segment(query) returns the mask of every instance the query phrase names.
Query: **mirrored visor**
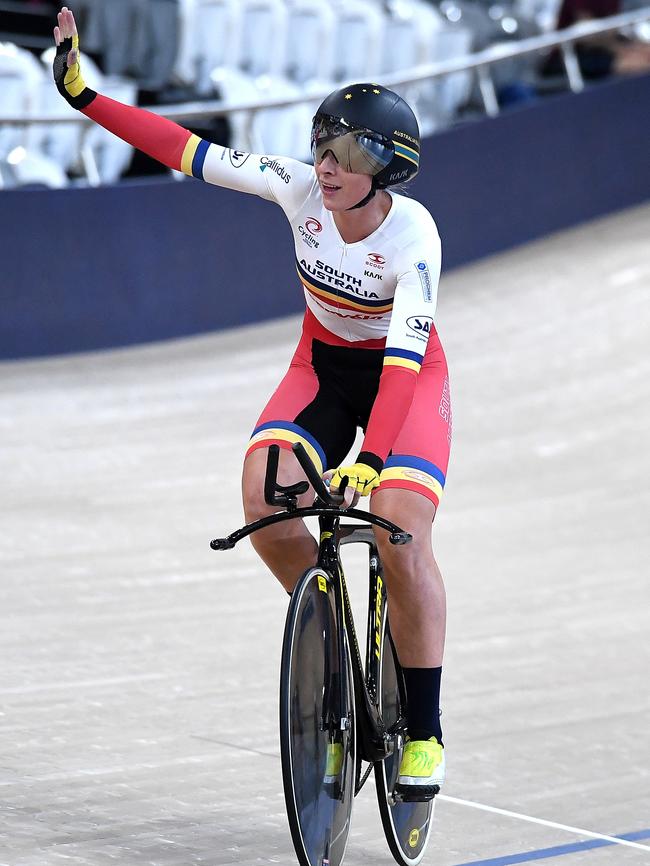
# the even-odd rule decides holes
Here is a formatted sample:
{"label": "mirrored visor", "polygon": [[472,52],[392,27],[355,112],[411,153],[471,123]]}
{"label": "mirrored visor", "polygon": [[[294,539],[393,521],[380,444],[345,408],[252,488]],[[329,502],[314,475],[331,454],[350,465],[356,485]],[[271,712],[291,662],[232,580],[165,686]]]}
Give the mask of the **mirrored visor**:
{"label": "mirrored visor", "polygon": [[372,175],[377,174],[391,162],[394,154],[394,146],[392,141],[370,130],[354,129],[344,122],[325,118],[315,121],[312,132],[312,154],[315,164],[320,163],[329,151],[343,169],[350,172]]}

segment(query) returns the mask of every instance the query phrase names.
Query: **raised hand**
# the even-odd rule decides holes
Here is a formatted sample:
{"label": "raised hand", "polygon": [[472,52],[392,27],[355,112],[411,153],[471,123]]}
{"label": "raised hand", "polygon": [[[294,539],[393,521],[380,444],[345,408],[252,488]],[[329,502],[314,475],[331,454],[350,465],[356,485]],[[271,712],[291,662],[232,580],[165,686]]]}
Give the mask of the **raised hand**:
{"label": "raised hand", "polygon": [[85,108],[94,98],[96,94],[87,87],[81,74],[79,62],[79,39],[74,16],[71,10],[63,6],[57,16],[58,24],[54,29],[54,37],[57,49],[53,64],[53,70],[54,78],[57,88],[61,94],[74,108],[79,109]]}

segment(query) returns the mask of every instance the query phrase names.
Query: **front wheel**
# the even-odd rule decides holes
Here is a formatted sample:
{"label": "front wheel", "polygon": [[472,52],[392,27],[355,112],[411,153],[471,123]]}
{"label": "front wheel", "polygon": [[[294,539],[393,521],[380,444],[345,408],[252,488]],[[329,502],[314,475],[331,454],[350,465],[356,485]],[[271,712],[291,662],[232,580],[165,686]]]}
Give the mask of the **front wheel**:
{"label": "front wheel", "polygon": [[335,593],[331,577],[321,569],[315,568],[305,573],[292,595],[285,627],[281,669],[280,700],[280,743],[285,800],[293,844],[301,866],[340,866],[347,843],[354,790],[355,753],[354,700],[351,660],[345,632],[340,633],[337,623]]}
{"label": "front wheel", "polygon": [[[428,841],[433,819],[435,799],[428,802],[405,802],[395,801],[393,793],[397,779],[403,748],[403,741],[397,738],[394,752],[382,761],[375,763],[375,782],[383,829],[393,857],[402,866],[416,866],[423,857]],[[388,624],[388,617],[384,614],[380,651],[378,693],[382,719],[389,730],[404,717],[405,708],[403,704],[405,700],[402,675]]]}

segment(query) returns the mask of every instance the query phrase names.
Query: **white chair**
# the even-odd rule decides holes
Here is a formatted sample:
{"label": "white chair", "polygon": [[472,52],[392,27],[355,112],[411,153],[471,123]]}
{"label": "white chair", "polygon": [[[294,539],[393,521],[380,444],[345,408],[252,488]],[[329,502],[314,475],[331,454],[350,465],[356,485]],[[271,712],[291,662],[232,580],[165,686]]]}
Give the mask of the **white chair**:
{"label": "white chair", "polygon": [[430,5],[416,2],[401,1],[390,6],[390,14],[386,17],[381,63],[382,71],[388,73],[430,62],[433,58],[433,47],[435,43],[435,35],[445,28],[446,22],[438,11]]}
{"label": "white chair", "polygon": [[[37,96],[44,74],[37,60],[28,52],[11,43],[0,43],[0,111],[6,115],[24,116],[34,112],[37,104]],[[0,128],[0,156],[5,156],[16,147],[24,145],[26,136],[25,127],[21,126],[3,124]]]}
{"label": "white chair", "polygon": [[51,188],[65,188],[68,184],[68,180],[64,171],[55,163],[47,157],[35,152],[28,152],[24,147],[20,146],[9,153],[5,161],[0,158],[0,187],[45,186]]}
{"label": "white chair", "polygon": [[[253,78],[238,69],[221,66],[211,71],[210,78],[212,84],[218,91],[225,105],[232,105],[240,103],[258,101],[259,94]],[[252,138],[252,113],[248,111],[237,111],[229,114],[228,118],[230,126],[230,148],[250,152],[255,150]]]}
{"label": "white chair", "polygon": [[335,35],[335,76],[340,83],[349,82],[357,82],[370,79],[379,73],[382,64],[383,36],[387,17],[380,5],[370,0],[333,0],[333,5],[337,18],[337,25]]}
{"label": "white chair", "polygon": [[[445,23],[439,12],[432,7],[421,3],[400,0],[392,4],[385,25],[382,55],[382,73],[397,73],[401,70],[433,62],[437,37],[445,28]],[[435,105],[435,97],[437,86],[435,82],[423,82],[396,88],[412,107],[418,118],[422,135],[430,135],[440,124]]]}
{"label": "white chair", "polygon": [[[474,80],[472,71],[468,70],[450,74],[438,80],[435,92],[436,106],[441,123],[449,123],[455,116],[459,108],[468,102],[471,94]],[[472,34],[468,28],[457,25],[446,28],[435,35],[434,59],[442,61],[454,59],[468,55],[472,50]]]}
{"label": "white chair", "polygon": [[332,7],[324,3],[315,3],[311,0],[293,0],[288,7],[288,18],[287,57],[284,72],[289,79],[300,84],[311,82],[331,82],[334,59],[334,38],[336,22],[336,16]]}
{"label": "white chair", "polygon": [[174,75],[177,80],[187,85],[194,85],[197,79],[198,59],[197,46],[195,37],[197,9],[197,0],[179,0],[178,6],[179,22],[179,34],[178,47],[174,67]]}
{"label": "white chair", "polygon": [[[34,124],[29,128],[27,138],[29,149],[33,148],[45,154],[67,173],[78,165],[82,146],[84,124],[79,121],[79,114],[62,98],[50,77],[46,76],[41,82],[38,92],[36,113],[57,122],[40,124]],[[70,123],[58,122],[70,118]]]}
{"label": "white chair", "polygon": [[286,65],[287,35],[287,26],[288,20],[287,7],[283,0],[239,0],[240,12],[241,16],[232,61],[236,67],[254,77],[261,75],[281,76]]}
{"label": "white chair", "polygon": [[333,67],[333,76],[336,82],[357,82],[366,81],[378,75],[381,69],[382,37],[385,17],[378,5],[367,0],[344,0],[333,5],[336,16],[336,23],[334,40],[335,48],[335,55]]}
{"label": "white chair", "polygon": [[513,7],[513,12],[535,22],[541,32],[550,32],[555,30],[557,25],[561,4],[561,0],[514,0]]}
{"label": "white chair", "polygon": [[[2,178],[5,185],[38,184],[55,187],[65,186],[68,182],[64,171],[40,149],[38,134],[30,124],[24,125],[1,124],[0,129],[0,160],[3,164]],[[39,97],[45,81],[45,74],[41,66],[31,53],[10,43],[1,43],[0,48],[0,112],[18,117],[34,116],[39,110]]]}
{"label": "white chair", "polygon": [[[304,161],[308,161],[310,157],[310,140],[312,111],[309,105],[298,104],[292,106],[258,111],[253,115],[252,130],[252,142],[254,151],[290,157]],[[259,99],[270,98],[277,99],[299,97],[304,92],[299,86],[284,79],[270,76],[261,76],[256,81]]]}
{"label": "white chair", "polygon": [[241,6],[238,0],[181,0],[180,9],[181,20],[179,49],[175,66],[175,75],[181,81],[187,84],[193,84],[199,93],[207,93],[210,89],[210,74],[216,68],[235,66],[236,47],[239,41],[239,33],[241,18]]}
{"label": "white chair", "polygon": [[[229,113],[230,129],[230,148],[248,152],[273,154],[292,157],[305,160],[309,158],[311,119],[313,112],[309,106],[297,105],[284,108],[273,108]],[[225,105],[230,105],[245,102],[260,103],[267,99],[290,98],[300,96],[303,92],[301,88],[282,77],[260,76],[254,79],[237,69],[221,68],[213,71],[211,76],[214,86],[221,92]]]}

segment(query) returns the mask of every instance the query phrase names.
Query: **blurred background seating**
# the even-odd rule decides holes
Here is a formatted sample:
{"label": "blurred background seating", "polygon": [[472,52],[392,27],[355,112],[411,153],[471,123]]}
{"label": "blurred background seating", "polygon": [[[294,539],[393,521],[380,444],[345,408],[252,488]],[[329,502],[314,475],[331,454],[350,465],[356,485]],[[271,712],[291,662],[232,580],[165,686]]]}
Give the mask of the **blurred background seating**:
{"label": "blurred background seating", "polygon": [[[314,99],[299,105],[183,123],[204,137],[221,144],[309,159],[309,125],[320,94],[352,80],[369,80],[434,62],[458,58],[483,49],[552,31],[560,24],[560,0],[376,0],[334,0],[319,4],[302,0],[70,0],[82,35],[85,77],[91,86],[128,104],[168,106],[217,98],[230,105],[314,95]],[[165,171],[98,127],[62,123],[0,126],[0,181],[6,185],[35,182],[59,187],[70,182],[110,183],[125,175]],[[59,5],[38,0],[0,0],[0,112],[6,115],[37,115],[63,120],[74,115],[51,84],[52,30]],[[484,112],[474,71],[464,70],[440,78],[397,88],[415,108],[424,135]],[[538,98],[545,92],[567,86],[561,62],[552,81],[540,75],[540,56],[528,55],[494,64],[490,71],[500,105]],[[643,3],[611,0],[622,12]],[[650,38],[647,28],[635,35],[647,48]],[[580,5],[591,0],[563,0]]]}

